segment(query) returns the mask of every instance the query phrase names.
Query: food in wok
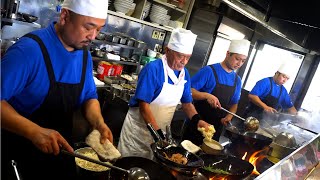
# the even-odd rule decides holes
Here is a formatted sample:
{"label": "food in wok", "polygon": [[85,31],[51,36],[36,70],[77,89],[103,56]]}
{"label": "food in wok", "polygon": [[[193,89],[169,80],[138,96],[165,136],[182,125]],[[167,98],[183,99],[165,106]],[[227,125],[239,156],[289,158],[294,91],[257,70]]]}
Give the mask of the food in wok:
{"label": "food in wok", "polygon": [[183,154],[177,153],[171,155],[173,156],[169,157],[164,151],[165,158],[176,163],[186,165],[188,161],[187,158],[182,155]]}
{"label": "food in wok", "polygon": [[221,174],[230,175],[231,173],[227,171],[221,170],[223,169],[216,168],[210,165],[208,166],[204,166],[203,168],[204,170],[219,174]]}
{"label": "food in wok", "polygon": [[[75,161],[78,166],[84,169],[97,172],[100,172],[109,170],[109,168],[84,160],[79,158],[75,158]],[[92,148],[88,147],[84,147],[86,148],[81,148],[76,150],[75,152],[79,154],[83,155],[92,159],[99,160],[98,156],[95,151]]]}

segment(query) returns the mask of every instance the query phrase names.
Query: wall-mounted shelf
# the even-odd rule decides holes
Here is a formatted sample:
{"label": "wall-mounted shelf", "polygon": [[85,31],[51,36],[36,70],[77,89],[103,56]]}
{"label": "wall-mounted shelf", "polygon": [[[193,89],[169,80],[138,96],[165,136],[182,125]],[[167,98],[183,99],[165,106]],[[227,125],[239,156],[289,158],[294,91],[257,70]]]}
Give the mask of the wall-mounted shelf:
{"label": "wall-mounted shelf", "polygon": [[104,58],[96,57],[92,57],[92,60],[97,61],[103,61],[116,63],[126,65],[138,66],[140,64],[138,63],[132,62],[122,61],[116,60],[112,60]]}
{"label": "wall-mounted shelf", "polygon": [[160,29],[167,31],[171,31],[170,32],[174,29],[172,28],[167,26],[163,26],[149,22],[142,20],[120,13],[109,10],[108,9],[108,14],[119,17],[132,21],[140,23],[146,25]]}
{"label": "wall-mounted shelf", "polygon": [[181,9],[174,5],[169,3],[163,2],[159,0],[153,0],[153,2],[157,3],[171,9],[181,13],[184,14],[188,13],[186,11]]}
{"label": "wall-mounted shelf", "polygon": [[7,23],[11,24],[16,23],[14,24],[19,24],[33,27],[37,28],[41,28],[41,25],[37,23],[33,22],[33,23],[26,22],[13,19],[5,18],[1,18],[1,21],[2,23],[5,22],[5,24],[2,24],[1,27],[3,27],[3,25],[7,25]]}
{"label": "wall-mounted shelf", "polygon": [[104,44],[108,44],[114,46],[116,46],[128,49],[139,49],[139,48],[131,46],[121,44],[117,43],[109,42],[110,41],[98,40],[94,40],[91,42],[95,43]]}

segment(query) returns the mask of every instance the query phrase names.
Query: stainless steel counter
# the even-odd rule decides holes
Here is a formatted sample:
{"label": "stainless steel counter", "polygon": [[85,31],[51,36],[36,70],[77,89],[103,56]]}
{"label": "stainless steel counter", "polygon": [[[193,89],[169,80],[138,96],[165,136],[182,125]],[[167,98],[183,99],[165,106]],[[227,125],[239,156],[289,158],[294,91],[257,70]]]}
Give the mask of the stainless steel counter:
{"label": "stainless steel counter", "polygon": [[310,176],[310,172],[314,170],[317,165],[318,165],[320,157],[320,133],[309,141],[286,157],[264,172],[255,179],[263,180],[276,179],[274,180],[283,179],[304,179]]}

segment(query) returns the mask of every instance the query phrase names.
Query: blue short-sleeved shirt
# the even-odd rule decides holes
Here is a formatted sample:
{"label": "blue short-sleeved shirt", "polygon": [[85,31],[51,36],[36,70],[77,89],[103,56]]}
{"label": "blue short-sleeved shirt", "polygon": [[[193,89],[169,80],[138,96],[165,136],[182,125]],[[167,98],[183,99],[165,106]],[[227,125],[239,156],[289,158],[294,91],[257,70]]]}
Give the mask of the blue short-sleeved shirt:
{"label": "blue short-sleeved shirt", "polygon": [[[141,71],[139,75],[138,80],[137,88],[135,94],[135,95],[131,100],[130,99],[129,106],[133,107],[137,107],[138,105],[138,100],[141,100],[145,102],[150,103],[155,99],[157,98],[161,91],[165,80],[162,60],[158,59],[147,64]],[[192,101],[191,91],[190,84],[190,76],[186,68],[184,68],[185,72],[185,80],[187,81],[184,85],[184,91],[181,99],[181,103],[191,103]],[[178,77],[181,71],[174,71],[175,75]],[[168,78],[168,83],[173,84],[174,84],[170,78]]]}
{"label": "blue short-sleeved shirt", "polygon": [[[269,93],[271,88],[270,81],[269,77],[267,78],[266,78],[259,80],[250,92],[250,94],[258,96],[262,101],[266,98]],[[279,99],[278,104],[281,108],[286,109],[293,107],[293,104],[287,91],[283,85],[282,87],[282,92]],[[280,88],[281,86],[276,84],[272,77],[271,76],[273,86],[272,93],[271,95],[276,98],[278,98],[280,92]]]}
{"label": "blue short-sleeved shirt", "polygon": [[[31,38],[23,37],[11,47],[8,50],[1,61],[1,100],[6,100],[20,113],[25,116],[29,115],[40,107],[48,93],[49,87],[49,80],[43,56],[38,43]],[[64,47],[58,37],[54,28],[54,22],[46,28],[32,32],[40,37],[44,43],[48,51],[54,71],[56,81],[66,83],[79,83],[81,79],[83,52],[82,50],[76,50],[72,52],[68,52]],[[93,68],[91,55],[88,51],[88,59],[85,78],[84,86],[78,102],[79,106],[88,99],[97,99],[96,89],[93,78],[92,69]]]}
{"label": "blue short-sleeved shirt", "polygon": [[217,63],[212,65],[203,67],[191,78],[191,87],[201,92],[203,92],[212,93],[212,92],[216,86],[216,82],[213,71],[212,70],[210,66],[213,66],[217,73],[219,82],[221,84],[232,86],[234,85],[235,75],[238,78],[235,91],[234,94],[231,99],[230,104],[230,105],[237,104],[240,98],[241,92],[241,80],[239,76],[233,71],[229,73],[223,69],[220,63]]}

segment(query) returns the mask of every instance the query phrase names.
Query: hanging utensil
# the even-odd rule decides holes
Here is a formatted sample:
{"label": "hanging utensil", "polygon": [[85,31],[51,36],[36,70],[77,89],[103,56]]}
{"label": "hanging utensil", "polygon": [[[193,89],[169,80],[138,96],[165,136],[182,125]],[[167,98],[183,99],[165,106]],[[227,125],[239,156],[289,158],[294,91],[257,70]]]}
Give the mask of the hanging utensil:
{"label": "hanging utensil", "polygon": [[246,130],[251,131],[249,132],[254,132],[258,130],[259,128],[259,120],[257,118],[253,117],[249,117],[245,119],[234,113],[222,107],[221,106],[221,110],[222,110],[244,121],[244,123]]}
{"label": "hanging utensil", "polygon": [[71,156],[79,158],[93,163],[97,164],[113,169],[124,172],[128,174],[128,179],[131,180],[150,180],[150,179],[147,173],[143,169],[136,167],[131,168],[128,170],[118,167],[102,162],[85,156],[80,154],[74,153],[69,152],[64,150],[61,150],[61,153]]}

